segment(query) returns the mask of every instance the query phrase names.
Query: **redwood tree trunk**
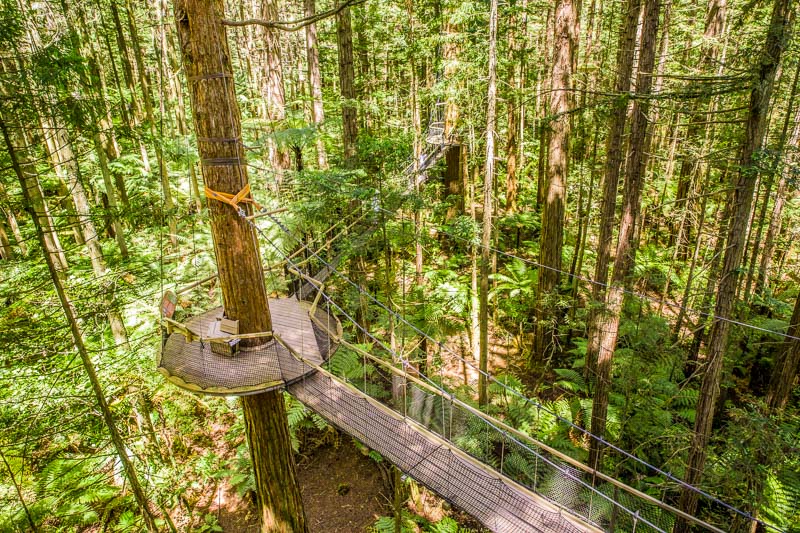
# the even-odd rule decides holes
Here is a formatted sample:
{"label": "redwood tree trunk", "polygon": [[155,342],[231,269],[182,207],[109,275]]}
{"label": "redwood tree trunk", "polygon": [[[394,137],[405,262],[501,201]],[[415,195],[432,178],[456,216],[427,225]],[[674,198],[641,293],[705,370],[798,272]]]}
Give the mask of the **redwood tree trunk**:
{"label": "redwood tree trunk", "polygon": [[[241,139],[240,113],[236,99],[229,49],[221,19],[224,12],[222,0],[175,0],[175,13],[184,66],[189,83],[200,157],[205,183],[212,190],[234,194],[242,190],[248,182],[246,162]],[[262,532],[306,532],[307,528],[295,468],[284,410],[282,392],[274,391],[248,397],[243,401],[246,429],[255,476]],[[241,333],[270,331],[271,323],[255,228],[227,204],[209,200],[209,212],[225,312],[229,317],[239,321]]]}
{"label": "redwood tree trunk", "polygon": [[495,147],[496,112],[497,90],[496,85],[497,49],[498,0],[491,0],[490,7],[489,54],[488,62],[489,74],[487,102],[487,132],[484,190],[480,272],[479,311],[480,333],[480,354],[479,367],[482,372],[479,376],[479,403],[482,407],[488,402],[486,374],[488,370],[488,300],[490,264],[490,250],[492,230]]}
{"label": "redwood tree trunk", "polygon": [[[630,287],[630,277],[635,263],[637,227],[641,224],[641,199],[650,140],[648,115],[651,102],[645,97],[650,93],[653,80],[653,68],[655,63],[656,41],[661,0],[646,0],[644,8],[639,66],[636,86],[638,95],[646,96],[635,101],[633,106],[630,148],[626,170],[623,205],[611,287],[608,294],[606,306],[596,316],[598,320],[590,325],[599,347],[596,371],[596,386],[593,402],[590,432],[601,437],[605,436],[606,423],[611,382],[613,356],[617,342],[624,295],[623,287]],[[591,440],[590,467],[598,468],[601,449],[598,440]]]}
{"label": "redwood tree trunk", "polygon": [[[785,407],[791,393],[800,365],[800,342],[796,339],[787,339],[783,349],[775,364],[766,397],[766,403],[772,409],[781,409]],[[800,295],[796,300],[788,332],[789,336],[796,337],[800,334]]]}
{"label": "redwood tree trunk", "polygon": [[[261,47],[261,66],[264,71],[259,78],[261,82],[262,116],[270,122],[270,130],[274,131],[277,125],[285,119],[285,95],[279,36],[280,30],[259,26],[257,32],[260,33]],[[283,171],[291,167],[290,155],[287,150],[279,148],[272,138],[268,142],[269,156],[271,164],[280,180]],[[262,0],[260,8],[260,19],[274,21],[278,20],[278,8],[276,0]]]}
{"label": "redwood tree trunk", "polygon": [[[747,225],[751,215],[757,166],[756,155],[762,148],[768,111],[776,72],[783,52],[786,46],[790,24],[791,0],[776,0],[774,6],[764,48],[761,55],[753,88],[751,92],[746,128],[739,161],[739,171],[734,183],[731,214],[726,246],[714,313],[715,317],[709,337],[706,371],[704,375],[697,407],[694,429],[685,478],[686,483],[693,486],[698,484],[702,476],[706,458],[706,447],[710,437],[714,413],[718,397],[723,362],[730,326],[729,318],[732,314],[747,231]],[[681,492],[680,509],[690,514],[696,513],[698,497],[696,492],[685,489]],[[680,519],[674,530],[682,533],[689,531],[689,525]]]}
{"label": "redwood tree trunk", "polygon": [[573,71],[573,58],[577,48],[578,32],[578,15],[576,3],[571,0],[559,0],[555,8],[555,35],[549,107],[550,123],[550,134],[545,191],[543,202],[540,245],[540,261],[538,295],[536,344],[534,348],[533,361],[543,361],[555,354],[556,310],[553,304],[562,266],[563,230],[564,225],[570,137],[570,118],[568,114],[571,100],[570,93]]}
{"label": "redwood tree trunk", "polygon": [[356,165],[356,157],[358,129],[355,86],[355,79],[353,59],[353,49],[350,7],[346,7],[336,14],[337,26],[338,54],[341,97],[342,101],[343,143],[343,155],[345,166],[351,168]]}
{"label": "redwood tree trunk", "polygon": [[[606,290],[615,223],[615,215],[621,163],[623,158],[622,141],[627,115],[628,99],[621,97],[629,92],[630,87],[637,27],[642,0],[627,0],[623,27],[620,33],[616,60],[615,103],[611,113],[610,124],[606,147],[606,158],[603,179],[599,234],[594,279],[598,282],[592,285],[592,296],[596,303],[605,300]],[[594,371],[599,349],[599,341],[596,335],[592,335],[590,330],[588,338],[586,362],[586,373],[590,380],[594,378]],[[594,307],[590,312],[589,324],[598,319]]]}
{"label": "redwood tree trunk", "polygon": [[[317,44],[317,35],[316,24],[310,24],[305,28],[306,50],[310,91],[312,99],[312,121],[315,127],[319,129],[324,121],[324,114],[322,94],[322,86],[319,59],[319,54]],[[328,169],[327,156],[323,139],[319,135],[316,142],[317,162],[319,169]],[[307,17],[313,17],[315,13],[315,0],[304,0],[304,15]]]}

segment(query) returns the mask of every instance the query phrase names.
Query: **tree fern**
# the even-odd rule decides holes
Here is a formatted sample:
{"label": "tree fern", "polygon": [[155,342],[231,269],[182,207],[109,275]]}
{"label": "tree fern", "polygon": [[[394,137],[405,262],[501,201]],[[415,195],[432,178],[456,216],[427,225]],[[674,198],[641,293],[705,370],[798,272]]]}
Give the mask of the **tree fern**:
{"label": "tree fern", "polygon": [[38,478],[36,491],[37,495],[36,501],[30,506],[33,514],[38,517],[50,516],[56,519],[63,527],[78,527],[97,522],[101,516],[107,517],[117,508],[123,508],[131,504],[130,498],[121,496],[119,488],[109,483],[108,473],[104,471],[104,460],[92,458],[71,460],[65,459],[56,459],[45,466]]}
{"label": "tree fern", "polygon": [[763,510],[763,518],[770,524],[780,528],[787,528],[791,531],[800,531],[800,471],[788,471],[779,476],[772,474],[768,476],[765,488],[766,504]]}
{"label": "tree fern", "polygon": [[561,379],[557,380],[554,384],[563,389],[576,393],[581,392],[586,392],[586,383],[582,374],[572,369],[555,369],[554,371]]}

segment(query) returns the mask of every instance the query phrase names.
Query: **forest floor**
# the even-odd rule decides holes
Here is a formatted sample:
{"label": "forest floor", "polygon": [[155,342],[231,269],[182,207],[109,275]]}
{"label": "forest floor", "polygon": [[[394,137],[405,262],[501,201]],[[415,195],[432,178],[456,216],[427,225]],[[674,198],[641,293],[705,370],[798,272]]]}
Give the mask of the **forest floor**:
{"label": "forest floor", "polygon": [[[302,457],[298,464],[298,474],[310,532],[355,533],[367,531],[375,522],[378,517],[391,514],[390,500],[378,465],[347,440],[336,445],[320,446]],[[219,500],[223,505],[214,504],[208,511],[218,515],[219,523],[225,533],[258,533],[257,517],[252,506],[240,497],[229,487],[222,487],[224,493]]]}

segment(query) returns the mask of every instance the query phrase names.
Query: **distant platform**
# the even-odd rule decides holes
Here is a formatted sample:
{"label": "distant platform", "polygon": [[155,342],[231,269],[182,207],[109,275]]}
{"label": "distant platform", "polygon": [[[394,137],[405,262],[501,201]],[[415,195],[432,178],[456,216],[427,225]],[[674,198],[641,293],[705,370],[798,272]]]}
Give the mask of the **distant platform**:
{"label": "distant platform", "polygon": [[[187,342],[183,334],[175,332],[170,335],[160,353],[157,363],[158,371],[176,385],[193,392],[212,395],[242,395],[255,394],[287,386],[314,372],[314,368],[300,361],[284,346],[273,338],[259,346],[239,348],[235,355],[229,356],[213,352],[209,342]],[[312,322],[310,314],[312,310],[311,304],[291,298],[269,299],[274,334],[301,357],[315,364],[322,364],[338,349],[338,343],[326,333],[326,329],[341,335],[341,325],[336,317],[320,308],[314,309],[314,317],[324,328]],[[204,334],[212,323],[223,316],[223,308],[219,307],[187,320],[185,325],[193,331]]]}

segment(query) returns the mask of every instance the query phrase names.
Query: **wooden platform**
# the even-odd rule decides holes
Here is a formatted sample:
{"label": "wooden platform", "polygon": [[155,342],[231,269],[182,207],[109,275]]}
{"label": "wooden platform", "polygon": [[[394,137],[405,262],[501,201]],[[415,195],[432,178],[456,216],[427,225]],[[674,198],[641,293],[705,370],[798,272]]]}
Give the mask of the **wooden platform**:
{"label": "wooden platform", "polygon": [[[224,356],[213,352],[209,343],[199,342],[188,343],[182,334],[174,333],[169,336],[158,358],[157,365],[159,372],[174,384],[193,392],[215,395],[241,395],[254,394],[282,387],[295,382],[314,372],[313,368],[300,362],[292,355],[291,351],[316,364],[321,364],[334,353],[338,345],[323,329],[312,323],[309,313],[313,310],[311,304],[291,298],[282,298],[269,300],[274,332],[292,351],[272,338],[260,346],[241,348],[235,356]],[[186,324],[192,331],[203,333],[207,331],[210,324],[222,316],[224,310],[220,307],[189,319]],[[315,318],[333,331],[341,333],[341,326],[336,318],[321,309],[314,309]]]}

